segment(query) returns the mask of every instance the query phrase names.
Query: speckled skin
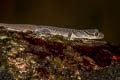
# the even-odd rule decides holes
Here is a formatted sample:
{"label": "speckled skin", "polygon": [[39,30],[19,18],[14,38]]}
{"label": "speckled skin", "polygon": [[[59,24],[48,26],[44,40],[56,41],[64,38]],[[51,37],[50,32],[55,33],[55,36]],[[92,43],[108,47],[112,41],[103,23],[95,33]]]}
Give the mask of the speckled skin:
{"label": "speckled skin", "polygon": [[50,26],[43,26],[37,25],[23,24],[10,24],[0,23],[0,26],[2,26],[9,30],[20,31],[24,32],[28,31],[32,31],[36,34],[41,36],[45,36],[49,34],[52,35],[61,35],[68,38],[68,39],[73,40],[76,38],[83,39],[103,39],[104,38],[104,34],[98,31],[100,30],[96,29],[89,29],[79,30],[75,29],[61,28]]}

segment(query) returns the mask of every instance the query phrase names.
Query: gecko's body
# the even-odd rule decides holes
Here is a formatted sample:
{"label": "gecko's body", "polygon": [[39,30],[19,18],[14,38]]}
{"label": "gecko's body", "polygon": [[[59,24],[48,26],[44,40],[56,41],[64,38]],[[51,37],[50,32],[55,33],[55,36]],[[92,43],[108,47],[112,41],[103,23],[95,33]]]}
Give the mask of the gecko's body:
{"label": "gecko's body", "polygon": [[20,31],[24,32],[29,31],[34,31],[32,32],[38,34],[36,35],[45,36],[49,34],[52,35],[61,35],[68,38],[68,39],[72,40],[76,38],[83,39],[103,39],[104,37],[103,33],[99,32],[99,30],[97,29],[89,29],[79,30],[75,29],[61,28],[50,26],[43,26],[37,25],[23,24],[10,24],[0,23],[0,26],[2,26],[9,30]]}

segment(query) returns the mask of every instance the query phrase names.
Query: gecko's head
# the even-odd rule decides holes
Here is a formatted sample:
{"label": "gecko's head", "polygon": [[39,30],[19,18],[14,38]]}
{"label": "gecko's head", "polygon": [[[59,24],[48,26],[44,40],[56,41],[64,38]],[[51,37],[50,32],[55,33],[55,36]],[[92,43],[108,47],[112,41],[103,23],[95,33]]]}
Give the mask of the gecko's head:
{"label": "gecko's head", "polygon": [[[85,30],[82,32],[83,36],[82,35],[83,38],[92,39],[103,39],[104,38],[104,34],[98,31],[100,30],[96,29],[88,29],[90,30]],[[80,34],[80,33],[79,32],[79,34]]]}

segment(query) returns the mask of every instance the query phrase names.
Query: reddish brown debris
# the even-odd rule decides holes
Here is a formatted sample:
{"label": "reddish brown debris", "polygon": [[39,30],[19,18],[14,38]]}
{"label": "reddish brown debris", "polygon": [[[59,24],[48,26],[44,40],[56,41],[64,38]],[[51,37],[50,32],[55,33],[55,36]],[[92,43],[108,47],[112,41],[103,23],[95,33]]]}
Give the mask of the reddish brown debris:
{"label": "reddish brown debris", "polygon": [[119,61],[120,61],[120,56],[116,54],[112,54],[112,60]]}
{"label": "reddish brown debris", "polygon": [[90,57],[94,60],[95,60],[96,64],[97,64],[102,67],[104,67],[110,65],[112,60],[111,57],[112,57],[110,52],[106,49],[104,48],[106,47],[97,46],[93,47],[95,46],[92,47],[84,46],[74,46],[74,50],[75,48],[79,53],[80,51],[81,55],[89,56]]}
{"label": "reddish brown debris", "polygon": [[46,75],[47,75],[47,70],[44,68],[38,67],[40,68],[36,69],[38,75],[42,76],[42,77]]}
{"label": "reddish brown debris", "polygon": [[50,52],[58,54],[56,53],[63,53],[63,49],[67,48],[61,43],[55,42],[51,42],[49,43],[48,43],[46,47],[47,47]]}
{"label": "reddish brown debris", "polygon": [[46,44],[46,42],[40,38],[27,37],[25,37],[27,41],[34,45],[41,45],[42,46]]}

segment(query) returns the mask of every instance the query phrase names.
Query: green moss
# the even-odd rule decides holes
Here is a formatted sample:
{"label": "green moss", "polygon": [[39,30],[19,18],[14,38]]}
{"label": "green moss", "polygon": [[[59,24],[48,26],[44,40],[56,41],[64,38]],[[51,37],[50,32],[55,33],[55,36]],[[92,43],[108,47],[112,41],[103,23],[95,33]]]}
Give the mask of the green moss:
{"label": "green moss", "polygon": [[64,37],[61,35],[56,35],[52,37],[51,40],[55,40],[59,39],[60,40],[64,40]]}
{"label": "green moss", "polygon": [[65,42],[64,40],[64,45],[66,46],[71,44],[71,41],[70,40],[66,40]]}
{"label": "green moss", "polygon": [[64,80],[66,79],[62,76],[60,76],[56,79],[59,80]]}

